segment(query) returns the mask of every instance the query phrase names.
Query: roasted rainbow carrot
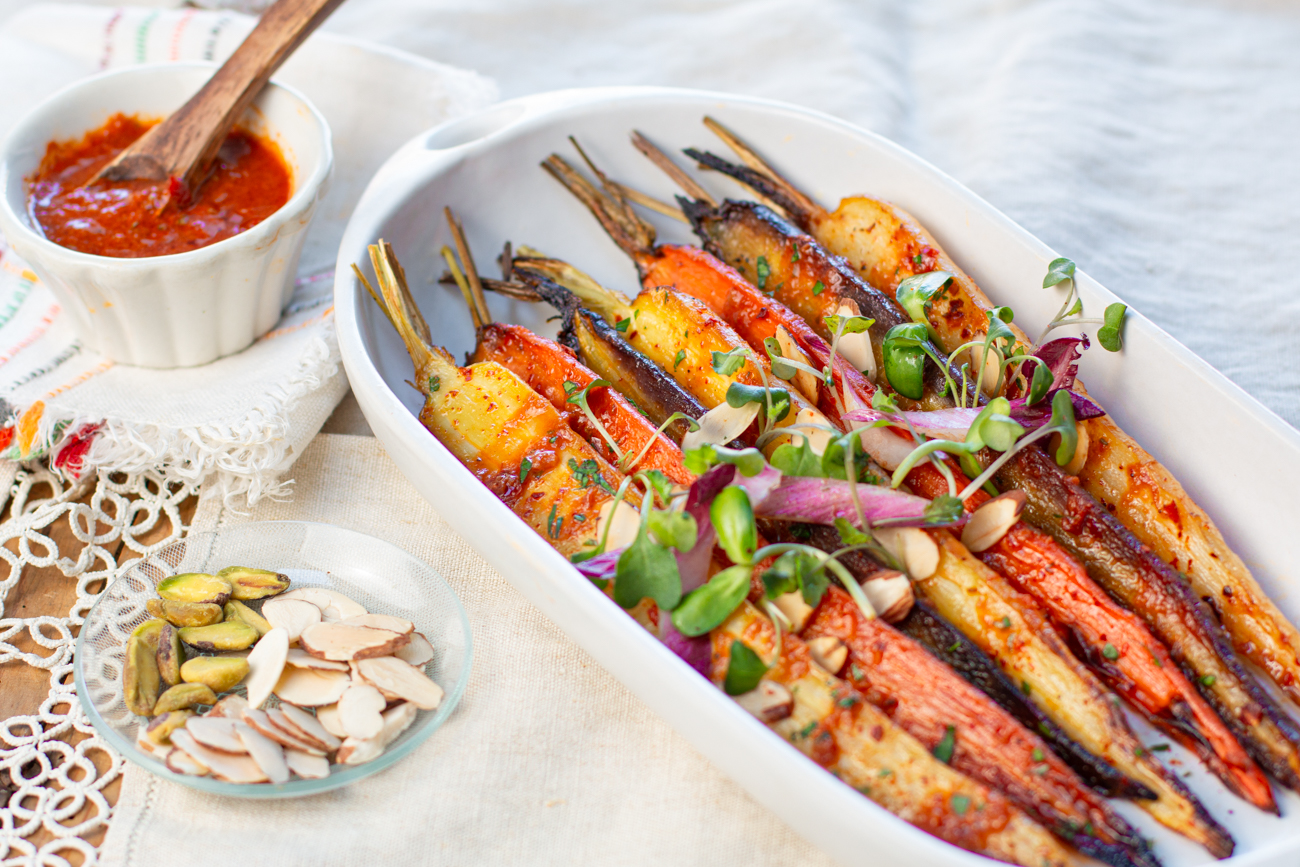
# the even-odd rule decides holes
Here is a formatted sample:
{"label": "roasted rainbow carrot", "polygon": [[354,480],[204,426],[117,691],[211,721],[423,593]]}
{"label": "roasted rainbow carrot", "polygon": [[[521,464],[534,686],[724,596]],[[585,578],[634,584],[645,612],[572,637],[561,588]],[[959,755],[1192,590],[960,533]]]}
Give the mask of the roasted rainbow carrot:
{"label": "roasted rainbow carrot", "polygon": [[[1173,475],[1105,415],[1082,423],[1090,443],[1079,477],[1085,489],[1108,507],[1137,538],[1187,578],[1196,594],[1212,606],[1231,637],[1234,649],[1264,670],[1291,699],[1300,704],[1300,634],[1267,596],[1240,559],[1229,547],[1207,513],[1191,499]],[[793,222],[812,234],[833,253],[844,257],[868,283],[891,297],[902,279],[935,270],[949,271],[954,278],[947,291],[935,297],[926,317],[947,352],[987,331],[987,312],[995,307],[978,285],[953,262],[936,240],[912,216],[894,204],[861,196],[844,198],[834,212],[828,212],[779,175],[740,140],[715,122],[705,122],[742,156],[746,169],[701,153],[711,167],[727,172],[766,196],[776,199]],[[1010,326],[1025,346],[1033,343],[1013,322]]]}
{"label": "roasted rainbow carrot", "polygon": [[[562,553],[577,553],[576,533],[555,532],[558,516],[571,528],[581,523],[570,519],[601,504],[609,497],[601,486],[578,484],[564,459],[595,462],[612,483],[621,475],[568,426],[554,406],[506,368],[490,360],[459,369],[447,353],[428,344],[428,331],[410,297],[391,250],[381,243],[371,251],[385,311],[411,354],[418,388],[426,399],[419,418],[444,445],[515,512]],[[997,794],[949,769],[846,686],[811,664],[796,638],[787,637],[776,676],[791,684],[788,720],[813,721],[818,731],[809,743],[821,744],[823,733],[834,740],[834,768],[843,776],[864,781],[859,790],[904,818],[956,845],[1026,867],[1068,867],[1072,857],[1052,836]],[[747,608],[714,632],[715,645],[728,648],[736,636],[727,630],[738,621],[747,640],[771,657],[776,631],[758,613]],[[778,719],[770,724],[785,727],[792,742],[802,730]],[[547,525],[540,527],[537,517],[550,504]],[[897,780],[882,780],[884,767],[898,774]],[[828,755],[823,746],[813,759]]]}
{"label": "roasted rainbow carrot", "polygon": [[[1166,644],[1190,679],[1223,719],[1253,758],[1283,785],[1300,788],[1300,728],[1240,664],[1223,629],[1204,608],[1189,584],[1119,523],[1102,504],[1076,483],[1068,497],[1075,513],[1111,530],[1092,534],[1085,545],[1063,525],[1064,511],[1060,507],[1069,477],[1037,448],[1020,451],[994,480],[1004,490],[1019,488],[1041,504],[1056,500],[1058,507],[1027,510],[1026,519],[1051,535],[1086,567],[1091,577],[1120,602],[1136,612]],[[810,246],[820,247],[817,241],[760,204],[726,202],[716,208],[698,201],[686,209],[708,249],[734,262],[755,261],[758,254],[771,263],[798,244],[802,260]],[[787,290],[782,282],[773,293],[785,302]],[[946,396],[934,395],[935,407],[946,403]],[[801,298],[797,288],[791,301]],[[822,294],[832,294],[829,285]]]}

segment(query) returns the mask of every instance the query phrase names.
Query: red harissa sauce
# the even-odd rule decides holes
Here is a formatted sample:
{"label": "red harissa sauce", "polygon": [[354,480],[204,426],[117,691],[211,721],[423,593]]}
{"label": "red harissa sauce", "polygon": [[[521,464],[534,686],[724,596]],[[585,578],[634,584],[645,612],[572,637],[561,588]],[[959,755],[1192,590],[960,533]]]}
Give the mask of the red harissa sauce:
{"label": "red harissa sauce", "polygon": [[49,240],[69,249],[107,257],[136,258],[169,255],[198,249],[249,230],[285,204],[291,193],[290,173],[275,144],[237,129],[224,142],[210,176],[200,188],[198,199],[183,210],[174,203],[166,206],[169,181],[102,182],[84,187],[87,180],[155,124],[119,114],[78,141],[49,143],[36,175],[29,179],[31,213]]}

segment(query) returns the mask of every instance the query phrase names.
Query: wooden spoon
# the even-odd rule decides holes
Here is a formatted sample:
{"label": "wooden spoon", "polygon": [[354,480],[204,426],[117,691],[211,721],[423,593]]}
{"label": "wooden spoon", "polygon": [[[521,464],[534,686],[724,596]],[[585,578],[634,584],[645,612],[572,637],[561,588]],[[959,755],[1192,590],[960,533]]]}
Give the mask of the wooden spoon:
{"label": "wooden spoon", "polygon": [[344,0],[278,0],[263,15],[256,27],[216,73],[188,102],[129,146],[90,181],[171,180],[170,197],[183,207],[193,201],[229,131],[279,66]]}

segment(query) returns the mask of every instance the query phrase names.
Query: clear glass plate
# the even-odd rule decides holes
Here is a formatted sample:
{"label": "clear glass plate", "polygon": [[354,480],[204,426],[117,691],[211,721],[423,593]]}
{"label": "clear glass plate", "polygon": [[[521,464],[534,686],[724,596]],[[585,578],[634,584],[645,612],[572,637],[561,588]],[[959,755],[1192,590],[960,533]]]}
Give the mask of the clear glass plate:
{"label": "clear glass plate", "polygon": [[[278,798],[302,796],[336,788],[383,770],[415,749],[450,716],[464,693],[471,667],[471,635],[466,613],[449,585],[433,568],[400,549],[374,537],[332,525],[303,522],[261,522],[192,535],[132,564],[105,590],[87,616],[77,641],[74,670],[76,687],[82,707],[100,734],[124,757],[160,776],[203,791],[248,798]],[[332,765],[330,776],[322,779],[295,779],[283,784],[240,784],[175,773],[156,757],[142,752],[135,745],[138,726],[145,723],[125,707],[121,675],[126,642],[135,627],[149,618],[144,604],[156,595],[154,588],[164,578],[183,572],[214,572],[231,564],[270,569],[289,575],[294,588],[323,587],[340,591],[370,611],[410,619],[434,646],[434,658],[423,670],[446,691],[443,702],[435,711],[420,711],[414,723],[377,758],[359,766]]]}

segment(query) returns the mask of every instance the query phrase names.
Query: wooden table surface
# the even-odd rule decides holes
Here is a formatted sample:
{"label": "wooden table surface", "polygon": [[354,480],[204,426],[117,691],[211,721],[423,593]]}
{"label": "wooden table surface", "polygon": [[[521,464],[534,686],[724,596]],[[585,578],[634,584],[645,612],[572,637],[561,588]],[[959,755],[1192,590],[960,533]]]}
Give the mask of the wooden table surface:
{"label": "wooden table surface", "polygon": [[[77,579],[65,577],[57,567],[38,569],[29,567],[6,599],[5,612],[7,617],[26,618],[42,616],[66,617],[77,599]],[[51,672],[27,666],[21,660],[0,664],[0,719],[7,720],[13,716],[36,714],[49,695]],[[83,546],[74,536],[70,525],[69,512],[49,528],[49,535],[62,555],[74,559]],[[172,530],[164,514],[150,532],[139,537],[140,542],[147,544],[164,539]],[[51,652],[35,644],[25,632],[11,642],[21,651],[45,656]],[[7,774],[0,769],[0,807],[7,806],[14,787]],[[188,527],[197,505],[197,497],[189,497],[181,507],[181,519]],[[139,556],[120,542],[114,554],[119,566]],[[120,782],[118,777],[102,791],[110,804],[116,803]],[[53,834],[39,828],[28,840],[38,847],[53,838]],[[70,826],[92,817],[95,807],[88,803],[81,813],[66,821]],[[86,835],[82,838],[96,846],[101,845],[105,830],[103,826]],[[75,744],[87,736],[73,730],[62,736],[68,743]],[[107,765],[105,758],[96,751],[90,754],[102,773]],[[81,864],[80,852],[69,850],[63,853],[72,864]],[[83,496],[80,501],[89,504],[93,489]],[[17,540],[11,540],[7,546],[10,550],[17,551]],[[0,577],[7,577],[8,565],[3,563]],[[7,507],[2,517],[6,520],[10,517]],[[105,532],[108,528],[102,524],[98,532]],[[95,591],[102,590],[101,586],[90,588]]]}

